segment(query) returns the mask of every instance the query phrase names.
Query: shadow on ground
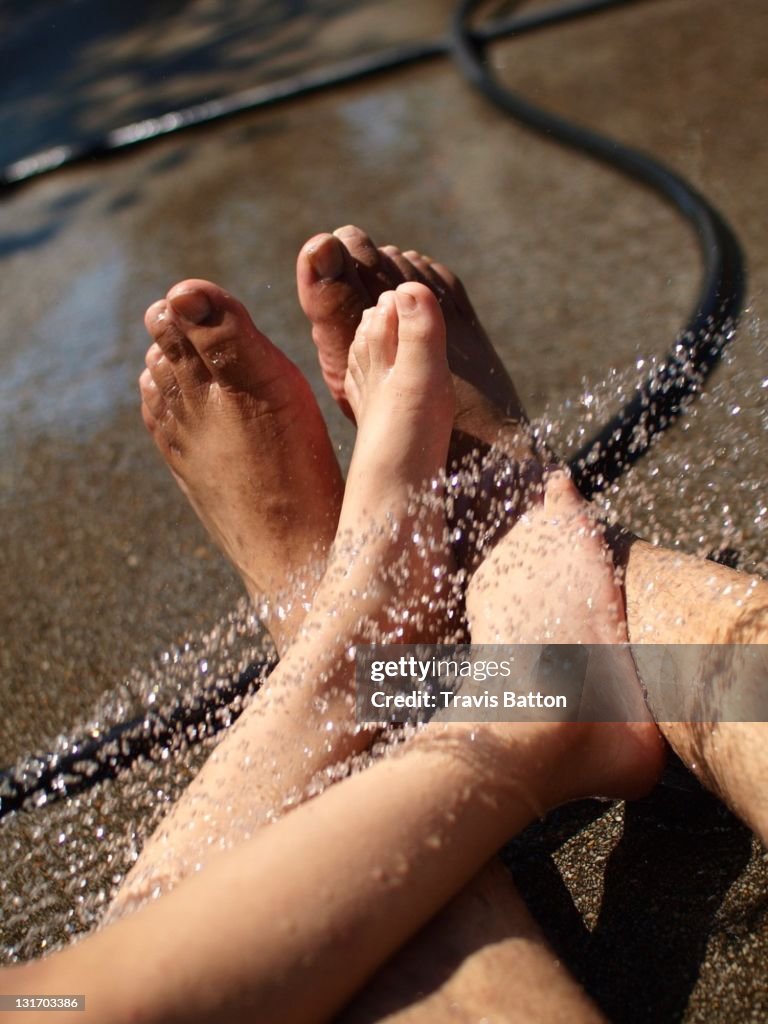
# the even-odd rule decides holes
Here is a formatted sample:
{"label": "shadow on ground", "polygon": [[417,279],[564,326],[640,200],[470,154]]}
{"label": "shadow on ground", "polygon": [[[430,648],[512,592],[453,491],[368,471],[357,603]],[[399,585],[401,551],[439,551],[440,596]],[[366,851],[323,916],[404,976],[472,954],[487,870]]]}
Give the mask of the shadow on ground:
{"label": "shadow on ground", "polygon": [[[631,1024],[682,1020],[703,967],[712,935],[721,925],[719,919],[727,894],[749,863],[754,850],[752,833],[691,777],[684,789],[664,784],[643,800],[623,806],[623,824],[611,822],[604,803],[590,801],[560,810],[507,847],[504,858],[520,889],[554,947],[612,1021]],[[585,920],[572,879],[583,873],[585,860],[595,857],[598,869],[603,864],[602,897]],[[609,834],[614,836],[612,848],[605,846]]]}

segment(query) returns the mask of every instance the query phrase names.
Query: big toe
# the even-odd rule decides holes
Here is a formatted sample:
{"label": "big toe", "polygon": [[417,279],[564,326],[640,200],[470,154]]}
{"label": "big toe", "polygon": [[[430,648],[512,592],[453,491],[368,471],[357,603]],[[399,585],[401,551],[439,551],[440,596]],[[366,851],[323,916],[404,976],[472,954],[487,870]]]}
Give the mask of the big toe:
{"label": "big toe", "polygon": [[251,388],[261,380],[268,380],[273,374],[273,363],[279,353],[265,335],[256,327],[244,306],[236,299],[215,284],[204,280],[190,279],[177,284],[168,294],[167,301],[176,323],[185,340],[206,368],[212,380],[226,386]]}
{"label": "big toe", "polygon": [[353,416],[344,390],[344,383],[350,347],[365,310],[375,305],[382,294],[394,288],[405,279],[400,269],[385,252],[377,248],[370,236],[353,224],[339,228],[332,234],[325,233],[314,236],[301,249],[297,263],[297,284],[300,304],[312,325],[312,337],[317,347],[321,369],[330,392],[346,415]]}
{"label": "big toe", "polygon": [[417,282],[409,282],[399,286],[394,293],[399,321],[398,336],[397,363],[415,369],[422,365],[441,364],[445,362],[446,337],[445,324],[438,300],[429,288]]}
{"label": "big toe", "polygon": [[317,348],[322,373],[331,394],[347,415],[352,415],[344,393],[344,383],[349,349],[364,311],[371,303],[371,297],[359,278],[353,258],[340,240],[328,233],[314,236],[301,249],[297,263],[297,286],[300,305],[312,325],[312,336]]}

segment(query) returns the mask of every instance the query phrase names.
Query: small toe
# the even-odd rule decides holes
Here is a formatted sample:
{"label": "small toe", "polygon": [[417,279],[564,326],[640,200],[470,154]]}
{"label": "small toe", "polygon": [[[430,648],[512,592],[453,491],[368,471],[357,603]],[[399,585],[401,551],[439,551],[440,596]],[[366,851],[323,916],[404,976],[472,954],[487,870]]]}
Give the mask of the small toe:
{"label": "small toe", "polygon": [[356,262],[362,266],[371,269],[375,268],[379,261],[379,252],[374,242],[366,232],[354,225],[346,225],[336,229],[333,233],[334,237],[338,239]]}
{"label": "small toe", "polygon": [[149,346],[145,355],[145,365],[148,370],[153,369],[159,362],[165,358],[163,351],[157,343],[154,343]]}
{"label": "small toe", "polygon": [[176,375],[176,369],[163,353],[156,359],[150,349],[147,354],[147,367],[156,385],[170,401],[181,397],[181,390]]}
{"label": "small toe", "polygon": [[406,252],[405,256],[417,271],[418,275],[415,279],[420,281],[426,284],[442,299],[449,290],[447,284],[439,274],[435,271],[432,261],[419,252],[413,250]]}
{"label": "small toe", "polygon": [[154,338],[156,334],[162,332],[164,321],[167,316],[167,302],[163,299],[151,304],[146,311],[144,318],[145,327],[148,333]]}
{"label": "small toe", "polygon": [[398,284],[410,281],[423,281],[423,277],[419,270],[410,259],[395,246],[385,246],[382,251],[397,270],[397,281],[393,283],[392,287],[396,287]]}
{"label": "small toe", "polygon": [[334,234],[343,244],[353,260],[359,277],[370,297],[370,303],[375,303],[383,292],[394,289],[403,279],[399,268],[382,250],[378,248],[367,233],[352,224],[335,230]]}
{"label": "small toe", "polygon": [[168,407],[162,392],[153,378],[151,371],[147,367],[139,377],[139,385],[143,406],[151,415],[153,422],[153,429],[155,429],[158,423],[167,415]]}
{"label": "small toe", "polygon": [[439,277],[439,278],[448,289],[453,292],[457,292],[466,295],[462,282],[448,267],[438,261],[428,261],[431,272]]}
{"label": "small toe", "polygon": [[370,355],[371,365],[378,370],[385,371],[394,365],[397,352],[398,342],[398,318],[394,291],[388,291],[381,294],[376,306],[371,310],[366,322],[366,338]]}
{"label": "small toe", "polygon": [[149,307],[145,316],[145,325],[149,334],[165,356],[170,362],[175,363],[195,357],[195,351],[174,317],[167,301],[161,300]]}
{"label": "small toe", "polygon": [[545,485],[544,494],[544,507],[546,515],[556,517],[571,517],[587,510],[587,505],[565,470],[558,468],[548,474]]}
{"label": "small toe", "polygon": [[461,279],[446,266],[439,262],[430,262],[431,271],[443,282],[453,302],[462,315],[473,321],[477,318],[474,309]]}
{"label": "small toe", "polygon": [[141,416],[146,428],[151,434],[155,435],[158,429],[158,424],[157,420],[150,410],[142,395]]}

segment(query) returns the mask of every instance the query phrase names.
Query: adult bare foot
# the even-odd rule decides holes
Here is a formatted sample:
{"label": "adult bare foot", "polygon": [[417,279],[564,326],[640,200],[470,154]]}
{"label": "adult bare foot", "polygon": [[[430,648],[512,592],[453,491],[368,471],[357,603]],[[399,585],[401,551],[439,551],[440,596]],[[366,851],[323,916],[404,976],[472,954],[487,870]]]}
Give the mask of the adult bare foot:
{"label": "adult bare foot", "polygon": [[212,537],[240,574],[280,649],[291,636],[304,616],[318,574],[312,563],[323,565],[337,525],[343,487],[341,475],[324,422],[309,385],[295,365],[256,328],[244,307],[219,287],[203,280],[187,280],[173,287],[165,299],[150,306],[144,321],[153,340],[140,381],[143,419],[173,475]]}
{"label": "adult bare foot", "polygon": [[[555,725],[542,723],[541,729],[561,730],[563,743],[577,745],[579,768],[562,776],[566,796],[592,795],[634,797],[645,794],[657,780],[663,764],[663,741],[645,706],[643,695],[626,644],[628,640],[622,593],[602,528],[564,471],[550,473],[543,496],[535,494],[532,506],[499,542],[474,575],[467,593],[467,612],[473,643],[597,645],[603,674],[596,678],[590,661],[578,722]],[[515,730],[516,722],[496,728]]]}
{"label": "adult bare foot", "polygon": [[448,360],[455,382],[456,409],[450,459],[459,460],[474,449],[497,443],[501,425],[519,425],[519,431],[505,430],[505,450],[519,459],[531,457],[531,445],[526,416],[510,377],[486,335],[459,279],[449,269],[412,250],[402,252],[394,246],[377,247],[366,233],[355,226],[346,226],[330,234],[317,234],[303,246],[297,261],[297,281],[300,304],[310,321],[323,375],[333,396],[347,416],[354,415],[344,389],[348,351],[364,310],[375,304],[382,293],[410,280],[429,286],[439,301],[446,324]]}

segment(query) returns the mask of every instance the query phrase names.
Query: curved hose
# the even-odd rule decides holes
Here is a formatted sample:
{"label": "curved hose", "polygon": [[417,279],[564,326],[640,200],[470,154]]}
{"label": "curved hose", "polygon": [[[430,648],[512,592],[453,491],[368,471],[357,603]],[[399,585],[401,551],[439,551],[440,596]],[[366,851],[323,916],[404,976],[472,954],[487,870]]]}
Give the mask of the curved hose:
{"label": "curved hose", "polygon": [[[646,452],[657,437],[680,415],[717,364],[742,312],[746,282],[745,258],[733,231],[716,209],[685,180],[648,155],[535,106],[500,83],[484,59],[484,41],[468,27],[468,21],[482,0],[460,0],[453,19],[451,38],[455,61],[468,81],[498,108],[528,127],[564,145],[574,148],[648,186],[677,209],[695,227],[703,262],[703,276],[697,303],[672,350],[637,390],[632,399],[571,458],[570,467],[576,484],[587,499],[609,485]],[[616,6],[633,0],[615,0],[606,6]]]}

